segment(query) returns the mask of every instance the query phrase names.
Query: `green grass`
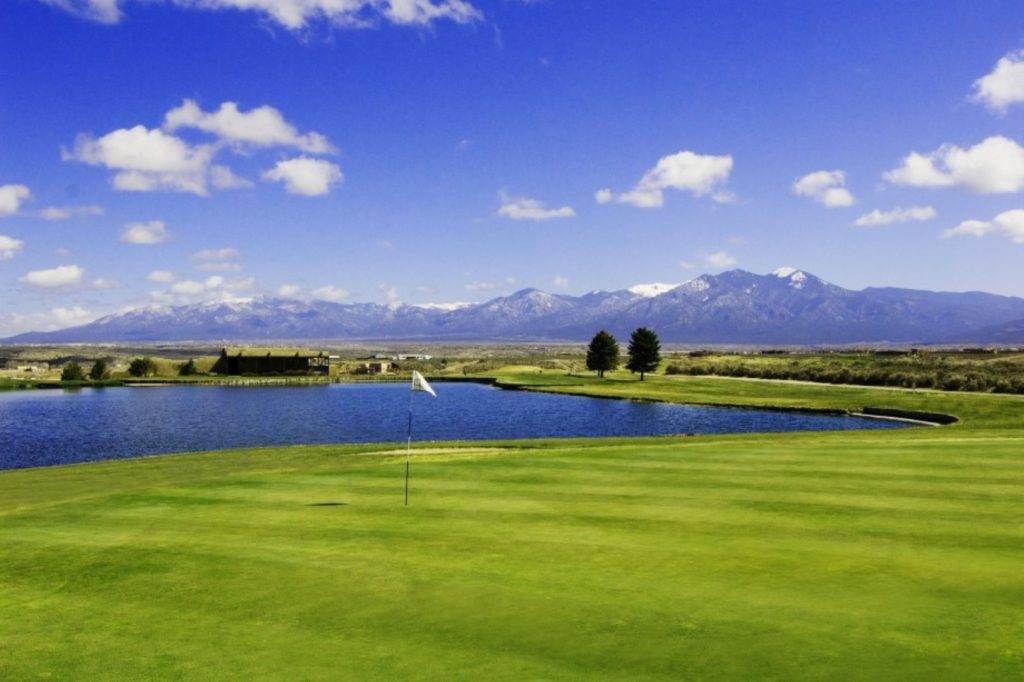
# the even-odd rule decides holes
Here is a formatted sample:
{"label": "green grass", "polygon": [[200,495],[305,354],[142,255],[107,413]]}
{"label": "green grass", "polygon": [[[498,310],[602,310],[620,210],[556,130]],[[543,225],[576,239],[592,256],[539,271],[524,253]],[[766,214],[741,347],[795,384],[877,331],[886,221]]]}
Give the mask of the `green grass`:
{"label": "green grass", "polygon": [[588,380],[547,373],[503,376],[503,380],[570,392],[679,401],[849,409],[870,405],[949,412],[963,418],[957,426],[899,431],[467,444],[415,454],[411,507],[401,506],[403,458],[371,446],[278,448],[164,457],[0,473],[0,679],[723,679],[1020,679],[1024,674],[1024,399],[1014,396],[926,393],[716,379]]}

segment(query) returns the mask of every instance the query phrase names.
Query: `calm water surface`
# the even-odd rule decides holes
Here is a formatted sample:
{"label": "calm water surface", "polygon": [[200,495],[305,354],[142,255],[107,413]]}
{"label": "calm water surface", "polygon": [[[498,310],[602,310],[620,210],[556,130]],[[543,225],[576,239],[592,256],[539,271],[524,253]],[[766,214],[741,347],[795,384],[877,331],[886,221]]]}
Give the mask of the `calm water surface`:
{"label": "calm water surface", "polygon": [[[33,390],[0,392],[0,469],[42,466],[165,453],[276,445],[381,442],[405,442],[410,391],[404,384],[335,384],[295,387],[165,386],[66,390]],[[414,394],[414,441],[599,436],[664,435],[668,434],[900,428],[898,423],[869,419],[659,404],[504,390],[476,384],[437,383],[438,399],[422,393]]]}

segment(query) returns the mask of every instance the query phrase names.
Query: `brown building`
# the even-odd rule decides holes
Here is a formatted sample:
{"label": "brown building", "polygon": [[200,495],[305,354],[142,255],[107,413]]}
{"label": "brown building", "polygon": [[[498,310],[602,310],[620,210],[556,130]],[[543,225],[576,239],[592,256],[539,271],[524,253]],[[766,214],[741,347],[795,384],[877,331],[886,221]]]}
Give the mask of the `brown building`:
{"label": "brown building", "polygon": [[224,348],[220,357],[211,369],[212,373],[224,375],[290,375],[329,374],[330,357],[322,352],[317,353],[307,352],[284,353],[280,351],[252,349],[229,350]]}

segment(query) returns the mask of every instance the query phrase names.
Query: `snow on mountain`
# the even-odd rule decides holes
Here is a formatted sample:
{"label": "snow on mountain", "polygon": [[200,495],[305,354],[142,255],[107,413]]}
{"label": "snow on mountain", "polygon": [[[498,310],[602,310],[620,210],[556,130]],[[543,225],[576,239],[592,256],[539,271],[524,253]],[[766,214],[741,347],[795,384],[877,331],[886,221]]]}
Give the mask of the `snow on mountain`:
{"label": "snow on mountain", "polygon": [[449,303],[434,303],[412,304],[412,307],[421,308],[427,310],[431,310],[450,311],[468,307],[474,304],[467,302],[451,302]]}
{"label": "snow on mountain", "polygon": [[124,343],[191,341],[354,340],[586,340],[603,328],[622,338],[641,325],[655,330],[664,342],[714,344],[838,344],[884,342],[930,343],[969,338],[978,343],[1017,336],[1024,316],[1024,299],[975,292],[957,293],[881,288],[850,291],[793,268],[781,268],[766,276],[738,270],[697,277],[677,286],[661,283],[639,285],[618,291],[595,291],[577,297],[527,289],[478,304],[388,305],[266,298],[245,299],[179,306],[153,306],[107,316],[93,323],[54,332],[32,332],[4,340],[8,343]]}
{"label": "snow on mountain", "polygon": [[652,283],[648,284],[639,284],[632,286],[627,289],[630,293],[647,298],[658,296],[679,286],[679,284],[657,283]]}

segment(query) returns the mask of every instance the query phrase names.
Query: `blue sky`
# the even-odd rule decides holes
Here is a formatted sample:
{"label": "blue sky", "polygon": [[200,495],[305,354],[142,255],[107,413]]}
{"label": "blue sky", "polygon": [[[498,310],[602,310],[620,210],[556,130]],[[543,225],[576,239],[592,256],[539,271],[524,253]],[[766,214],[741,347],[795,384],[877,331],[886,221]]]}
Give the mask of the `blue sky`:
{"label": "blue sky", "polygon": [[76,324],[129,307],[264,295],[417,304],[479,301],[529,286],[570,294],[658,281],[673,283],[735,267],[765,273],[781,266],[797,267],[849,288],[892,286],[1024,295],[1024,128],[1024,7],[1018,2],[642,2],[533,0],[5,0],[0,18],[0,335]]}

